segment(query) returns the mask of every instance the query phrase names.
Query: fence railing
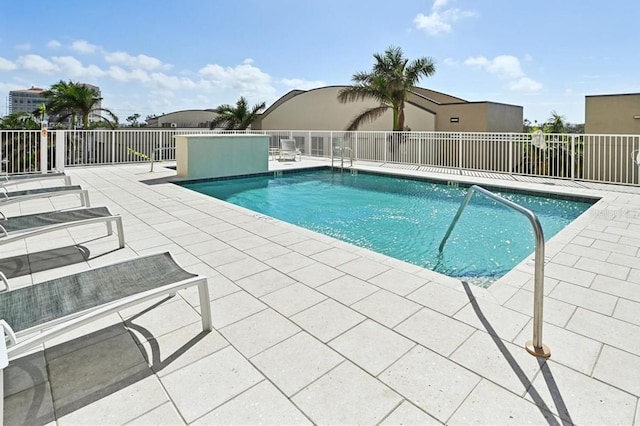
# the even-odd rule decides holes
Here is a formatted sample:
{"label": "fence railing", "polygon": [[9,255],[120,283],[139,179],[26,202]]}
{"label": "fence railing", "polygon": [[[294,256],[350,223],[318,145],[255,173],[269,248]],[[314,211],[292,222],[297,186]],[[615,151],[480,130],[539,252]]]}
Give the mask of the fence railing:
{"label": "fence railing", "polygon": [[[349,148],[354,161],[365,161],[406,164],[418,167],[433,167],[569,179],[635,185],[639,184],[639,166],[635,158],[640,150],[640,135],[547,134],[537,136],[523,133],[415,132],[277,130],[248,131],[248,132],[270,135],[270,148],[279,148],[280,139],[295,139],[298,148],[305,156],[330,158],[337,152],[345,152],[344,148]],[[201,129],[173,129],[68,130],[50,131],[44,145],[42,131],[0,131],[0,156],[8,173],[40,171],[45,166],[49,169],[77,166],[143,162],[148,162],[151,158],[173,160],[176,151],[167,148],[175,148],[174,136],[180,134],[204,134],[239,133],[231,131],[213,131]]]}

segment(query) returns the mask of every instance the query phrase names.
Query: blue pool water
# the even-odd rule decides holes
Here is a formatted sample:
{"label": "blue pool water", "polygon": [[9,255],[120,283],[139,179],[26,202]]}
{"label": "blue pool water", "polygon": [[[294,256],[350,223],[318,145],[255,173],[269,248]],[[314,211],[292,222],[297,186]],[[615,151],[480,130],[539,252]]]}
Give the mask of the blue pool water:
{"label": "blue pool water", "polygon": [[[522,215],[478,194],[474,195],[453,231],[442,253],[438,253],[438,247],[468,189],[422,181],[370,174],[335,173],[327,170],[286,174],[280,177],[267,176],[182,184],[186,188],[331,236],[344,241],[454,277],[464,279],[479,285],[487,285],[503,275],[534,251],[535,241],[529,221]],[[539,218],[547,241],[589,207],[590,203],[495,191],[504,197],[532,210]]]}

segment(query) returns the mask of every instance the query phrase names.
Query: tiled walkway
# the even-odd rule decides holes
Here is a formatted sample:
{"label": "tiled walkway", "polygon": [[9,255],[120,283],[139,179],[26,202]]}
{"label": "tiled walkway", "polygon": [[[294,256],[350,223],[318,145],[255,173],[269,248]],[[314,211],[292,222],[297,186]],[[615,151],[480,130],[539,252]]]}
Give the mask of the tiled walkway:
{"label": "tiled walkway", "polygon": [[[545,314],[544,341],[553,353],[547,362],[532,357],[522,347],[532,334],[533,266],[529,258],[488,290],[463,285],[459,281],[290,225],[165,182],[176,172],[159,166],[150,174],[148,164],[69,169],[73,182],[89,189],[92,205],[106,205],[124,217],[126,249],[117,250],[117,237],[105,237],[104,226],[77,228],[0,247],[0,268],[11,273],[12,285],[25,285],[142,254],[170,250],[187,270],[209,276],[214,332],[201,333],[197,290],[182,291],[177,297],[125,310],[64,337],[12,362],[5,372],[5,424],[568,424],[640,424],[640,188],[561,182],[554,186],[511,179],[499,181],[486,176],[443,176],[489,183],[601,196],[602,200],[546,244]],[[33,201],[7,209],[6,213],[17,214],[51,209],[51,201]],[[363,168],[434,176],[438,173],[359,164]],[[78,205],[72,196],[52,200],[55,209]]]}

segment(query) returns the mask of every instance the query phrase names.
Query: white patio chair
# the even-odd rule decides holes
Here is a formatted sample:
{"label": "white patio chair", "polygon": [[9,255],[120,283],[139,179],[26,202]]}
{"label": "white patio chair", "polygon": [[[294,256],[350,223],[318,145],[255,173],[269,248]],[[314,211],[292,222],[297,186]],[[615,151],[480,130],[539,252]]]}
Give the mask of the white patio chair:
{"label": "white patio chair", "polygon": [[90,203],[87,190],[78,185],[68,185],[70,186],[49,187],[45,187],[22,190],[7,191],[5,187],[0,189],[0,207],[6,205],[33,199],[48,198],[72,194],[79,195],[81,204],[82,206],[89,207]]}
{"label": "white patio chair", "polygon": [[281,160],[292,160],[296,161],[296,158],[298,155],[301,161],[302,152],[296,147],[296,141],[293,139],[280,139],[281,148],[279,158]]}

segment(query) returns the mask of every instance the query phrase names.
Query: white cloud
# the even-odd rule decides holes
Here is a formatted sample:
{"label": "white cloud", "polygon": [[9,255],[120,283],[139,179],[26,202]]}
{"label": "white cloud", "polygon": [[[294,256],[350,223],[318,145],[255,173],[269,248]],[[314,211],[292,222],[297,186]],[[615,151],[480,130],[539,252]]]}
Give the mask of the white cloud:
{"label": "white cloud", "polygon": [[322,81],[312,81],[295,78],[291,79],[284,78],[279,81],[286,87],[292,89],[308,90],[319,87],[326,86],[326,82]]}
{"label": "white cloud", "polygon": [[159,69],[167,69],[171,68],[171,64],[166,64],[157,58],[141,54],[134,56],[124,52],[119,51],[115,52],[112,52],[105,55],[105,59],[108,63],[119,64],[132,68],[138,68],[149,71]]}
{"label": "white cloud", "polygon": [[542,84],[530,78],[526,77],[522,77],[518,79],[510,82],[508,85],[509,90],[513,91],[524,92],[539,92],[542,88]]}
{"label": "white cloud", "polygon": [[28,43],[21,43],[23,44],[18,44],[14,46],[15,48],[19,50],[23,50],[27,51],[31,49],[31,45]]}
{"label": "white cloud", "polygon": [[20,56],[17,60],[18,65],[22,68],[26,70],[33,71],[38,73],[49,74],[59,71],[59,67],[55,64],[49,60],[39,55],[30,54],[28,55]]}
{"label": "white cloud", "polygon": [[0,71],[8,71],[17,69],[17,65],[11,61],[6,59],[2,57],[0,57]]}
{"label": "white cloud", "polygon": [[475,16],[475,12],[468,10],[464,10],[456,8],[445,8],[449,1],[450,0],[435,0],[432,6],[431,14],[426,15],[420,12],[414,19],[414,24],[418,29],[422,30],[431,35],[436,36],[444,33],[448,33],[452,31],[452,24],[464,18]]}
{"label": "white cloud", "polygon": [[81,62],[73,57],[66,56],[62,57],[55,57],[51,58],[52,62],[56,64],[59,67],[60,71],[72,77],[81,77],[85,78],[90,77],[96,78],[105,75],[105,72],[96,65],[83,66]]}
{"label": "white cloud", "polygon": [[97,50],[98,46],[92,44],[87,41],[83,40],[76,40],[78,41],[74,41],[71,45],[71,49],[79,53],[88,54],[93,53]]}
{"label": "white cloud", "polygon": [[59,48],[63,45],[62,44],[56,40],[51,40],[47,43],[47,47],[52,48],[54,49]]}
{"label": "white cloud", "polygon": [[492,59],[489,59],[483,56],[473,57],[467,58],[464,62],[465,65],[481,69],[491,74],[496,75],[501,78],[509,80],[507,87],[509,90],[523,92],[537,92],[542,88],[542,84],[526,76],[521,66],[520,61],[517,57],[510,55],[499,55]]}
{"label": "white cloud", "polygon": [[458,61],[452,58],[448,57],[443,60],[443,62],[444,64],[450,66],[456,66],[458,65]]}
{"label": "white cloud", "polygon": [[274,98],[276,91],[271,82],[271,76],[253,65],[251,60],[245,60],[243,64],[232,67],[225,67],[215,64],[209,64],[199,70],[200,76],[211,83],[212,87],[225,90],[230,89],[238,92],[242,95],[249,97],[266,98]]}
{"label": "white cloud", "polygon": [[490,73],[509,78],[515,78],[523,76],[524,74],[521,68],[519,59],[517,57],[509,55],[500,55],[491,60],[488,59],[483,56],[469,58],[464,61],[466,65],[472,66],[484,69]]}
{"label": "white cloud", "polygon": [[141,70],[134,70],[128,71],[118,66],[111,66],[107,71],[107,75],[111,78],[117,81],[126,82],[133,81],[148,82],[151,80],[149,76],[145,71]]}

